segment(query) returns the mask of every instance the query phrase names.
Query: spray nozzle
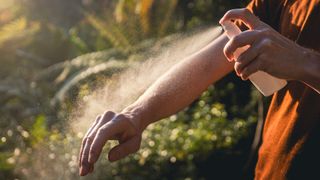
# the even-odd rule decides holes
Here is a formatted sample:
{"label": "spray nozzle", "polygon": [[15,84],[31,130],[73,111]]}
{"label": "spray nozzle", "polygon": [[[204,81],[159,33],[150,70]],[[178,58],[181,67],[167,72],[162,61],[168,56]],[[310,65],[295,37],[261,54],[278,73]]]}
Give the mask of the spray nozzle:
{"label": "spray nozzle", "polygon": [[231,21],[226,21],[222,23],[221,24],[221,25],[229,39],[230,39],[237,35],[241,33],[241,31],[237,25]]}

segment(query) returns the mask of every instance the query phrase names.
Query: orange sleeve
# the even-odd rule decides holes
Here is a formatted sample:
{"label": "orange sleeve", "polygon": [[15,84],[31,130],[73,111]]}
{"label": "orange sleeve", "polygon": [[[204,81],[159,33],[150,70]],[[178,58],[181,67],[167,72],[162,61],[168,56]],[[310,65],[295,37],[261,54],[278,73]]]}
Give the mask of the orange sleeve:
{"label": "orange sleeve", "polygon": [[[282,5],[284,4],[286,0],[252,0],[246,7],[246,8],[259,18],[262,21],[268,24],[273,27],[277,26],[278,22],[278,17],[275,16],[279,10],[281,10]],[[247,29],[245,25],[242,22],[238,21],[237,22],[237,23],[242,30]]]}
{"label": "orange sleeve", "polygon": [[252,0],[247,6],[246,8],[249,10],[263,21],[267,21],[268,19],[268,2],[267,4],[265,0]]}

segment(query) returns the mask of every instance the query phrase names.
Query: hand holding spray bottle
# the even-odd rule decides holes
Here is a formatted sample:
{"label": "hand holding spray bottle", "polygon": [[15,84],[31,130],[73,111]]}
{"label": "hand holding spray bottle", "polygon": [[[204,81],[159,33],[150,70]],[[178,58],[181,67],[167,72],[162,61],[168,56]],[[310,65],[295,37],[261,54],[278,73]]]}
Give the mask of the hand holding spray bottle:
{"label": "hand holding spray bottle", "polygon": [[[269,96],[283,88],[287,83],[287,81],[282,79],[279,79],[268,74],[268,73],[261,71],[256,71],[258,72],[252,74],[249,78],[249,79],[260,92],[265,96]],[[230,39],[237,35],[241,33],[241,31],[238,27],[237,25],[230,21],[227,21],[222,24],[221,24],[225,32],[229,39]],[[236,59],[245,51],[249,48],[249,45],[247,45],[237,49],[233,54],[235,59]]]}

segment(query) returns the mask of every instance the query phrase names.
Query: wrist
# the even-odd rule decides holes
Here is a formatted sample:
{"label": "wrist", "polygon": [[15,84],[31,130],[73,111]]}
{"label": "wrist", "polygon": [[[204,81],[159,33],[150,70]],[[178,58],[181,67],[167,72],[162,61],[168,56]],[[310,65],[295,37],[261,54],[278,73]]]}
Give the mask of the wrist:
{"label": "wrist", "polygon": [[304,54],[301,77],[299,80],[307,84],[315,82],[319,82],[320,78],[320,54],[312,50],[308,50],[302,53]]}
{"label": "wrist", "polygon": [[147,120],[146,114],[144,110],[143,111],[143,107],[137,104],[132,104],[130,105],[124,109],[121,113],[129,115],[132,122],[138,129],[141,132],[143,132],[147,127],[150,123]]}

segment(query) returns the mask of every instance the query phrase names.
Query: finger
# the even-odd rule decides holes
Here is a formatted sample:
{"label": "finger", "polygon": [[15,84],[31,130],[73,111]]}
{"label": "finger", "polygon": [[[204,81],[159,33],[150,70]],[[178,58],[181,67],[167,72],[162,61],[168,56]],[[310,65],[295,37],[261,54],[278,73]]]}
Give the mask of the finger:
{"label": "finger", "polygon": [[128,155],[135,152],[139,149],[140,145],[141,139],[140,137],[136,136],[127,141],[116,146],[112,149],[110,150],[109,155],[108,157],[110,162],[116,161],[123,158]]}
{"label": "finger", "polygon": [[82,142],[79,154],[79,156],[78,161],[80,167],[81,164],[81,159],[83,152],[84,147],[86,143],[86,140],[88,136],[92,131],[98,123],[101,117],[100,114],[96,119],[93,124],[89,129],[85,135]]}
{"label": "finger", "polygon": [[112,136],[116,136],[115,135],[120,133],[122,128],[120,127],[123,125],[122,121],[116,121],[112,122],[109,122],[101,127],[98,131],[91,145],[89,153],[89,161],[90,163],[94,163],[97,161],[106,142],[111,139]]}
{"label": "finger", "polygon": [[236,52],[237,49],[247,45],[251,45],[252,44],[259,39],[260,39],[258,31],[252,30],[247,30],[249,31],[245,31],[234,37],[228,41],[223,50],[226,57],[230,60],[237,58],[236,56],[239,56],[238,52]]}
{"label": "finger", "polygon": [[245,67],[255,59],[258,57],[261,52],[261,49],[259,44],[258,43],[254,43],[245,51],[240,55],[235,63],[234,68],[239,77]]}
{"label": "finger", "polygon": [[244,69],[240,75],[243,80],[247,80],[250,76],[261,69],[261,60],[260,62],[259,57],[258,57],[254,60],[246,67]]}
{"label": "finger", "polygon": [[80,176],[84,176],[89,173],[92,166],[88,161],[88,159],[89,151],[86,149],[89,149],[89,145],[91,141],[92,143],[92,138],[90,137],[87,138],[87,143],[85,145],[83,153],[81,158],[82,158],[81,162],[80,171]]}
{"label": "finger", "polygon": [[[95,136],[100,127],[101,127],[105,124],[109,122],[115,115],[115,113],[110,111],[106,112],[105,112],[102,117],[98,124],[97,123],[97,127],[96,125],[91,132],[92,133],[89,133],[88,137],[92,137],[93,140]],[[91,144],[90,145],[91,147]]]}
{"label": "finger", "polygon": [[114,115],[114,113],[112,112],[106,112],[100,119],[96,126],[93,129],[89,134],[86,139],[86,143],[84,147],[83,153],[81,157],[81,170],[80,174],[85,175],[90,172],[90,170],[93,164],[88,161],[90,148],[96,134],[99,128],[109,121],[111,120]]}
{"label": "finger", "polygon": [[223,22],[231,20],[236,20],[240,19],[242,21],[251,29],[255,29],[261,25],[261,22],[258,17],[257,17],[253,14],[247,9],[246,8],[242,8],[240,9],[234,9],[229,11],[223,16],[219,22],[221,24],[223,24]]}

